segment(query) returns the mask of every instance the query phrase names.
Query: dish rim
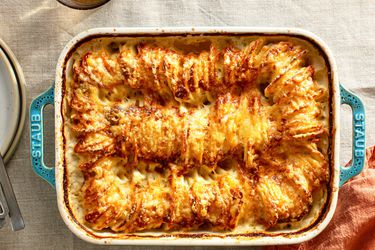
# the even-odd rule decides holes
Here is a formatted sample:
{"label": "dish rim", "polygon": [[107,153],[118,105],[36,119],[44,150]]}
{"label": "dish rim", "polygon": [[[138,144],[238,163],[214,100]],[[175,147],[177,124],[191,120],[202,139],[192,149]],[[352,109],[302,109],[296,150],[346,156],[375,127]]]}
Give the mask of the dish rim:
{"label": "dish rim", "polygon": [[[174,27],[172,28],[99,28],[87,30],[80,33],[70,40],[62,51],[59,58],[56,70],[55,87],[55,111],[56,179],[56,191],[59,211],[64,221],[70,230],[80,238],[91,243],[98,244],[137,245],[261,245],[294,244],[308,240],[318,235],[328,224],[332,217],[336,207],[339,185],[339,147],[340,139],[338,135],[340,130],[339,125],[340,109],[339,88],[336,64],[331,52],[327,45],[318,37],[314,34],[306,30],[295,28],[226,27],[200,27],[196,28],[182,27]],[[85,231],[72,217],[68,208],[65,203],[64,182],[64,178],[63,119],[61,113],[61,106],[63,91],[63,72],[65,69],[65,62],[71,51],[82,41],[94,36],[122,36],[165,35],[168,34],[174,35],[195,34],[211,34],[263,35],[274,35],[299,37],[314,43],[323,53],[330,68],[331,78],[332,114],[331,165],[330,200],[328,201],[327,208],[324,215],[320,217],[314,226],[306,231],[294,233],[287,233],[280,235],[266,236],[208,237],[202,237],[196,238],[192,236],[184,238],[179,237],[145,238],[136,237],[122,238],[101,238],[93,235]]]}

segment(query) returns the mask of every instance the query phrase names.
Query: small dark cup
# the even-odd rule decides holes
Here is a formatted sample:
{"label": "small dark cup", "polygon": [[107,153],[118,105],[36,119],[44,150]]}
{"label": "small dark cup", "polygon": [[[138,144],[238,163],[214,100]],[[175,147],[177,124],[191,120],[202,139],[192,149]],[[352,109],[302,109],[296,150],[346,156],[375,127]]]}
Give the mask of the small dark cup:
{"label": "small dark cup", "polygon": [[82,10],[84,10],[96,8],[110,1],[111,0],[57,0],[57,1],[66,6],[72,8]]}

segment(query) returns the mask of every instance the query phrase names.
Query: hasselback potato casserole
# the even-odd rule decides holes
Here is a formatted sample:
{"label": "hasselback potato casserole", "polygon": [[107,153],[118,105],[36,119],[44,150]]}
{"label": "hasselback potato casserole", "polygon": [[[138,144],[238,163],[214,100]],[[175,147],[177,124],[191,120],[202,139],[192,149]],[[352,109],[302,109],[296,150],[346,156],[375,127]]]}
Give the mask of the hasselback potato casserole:
{"label": "hasselback potato casserole", "polygon": [[68,199],[73,213],[78,221],[92,230],[125,233],[135,233],[151,231],[182,231],[271,232],[276,228],[292,228],[306,218],[318,216],[326,200],[330,172],[329,127],[329,93],[326,66],[316,50],[296,38],[259,36],[230,37],[219,36],[174,36],[134,38],[130,37],[114,42],[107,38],[95,39],[79,47],[71,57],[64,85],[63,110]]}

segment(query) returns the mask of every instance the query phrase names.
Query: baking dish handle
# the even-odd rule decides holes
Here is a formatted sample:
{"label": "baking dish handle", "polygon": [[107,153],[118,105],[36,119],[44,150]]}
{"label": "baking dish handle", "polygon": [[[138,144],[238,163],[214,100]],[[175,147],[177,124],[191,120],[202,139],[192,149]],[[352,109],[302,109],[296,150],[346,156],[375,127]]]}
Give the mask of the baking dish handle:
{"label": "baking dish handle", "polygon": [[365,160],[365,109],[363,103],[359,97],[347,90],[340,84],[340,88],[341,104],[346,104],[350,106],[352,110],[352,130],[353,128],[352,137],[352,160],[349,166],[345,167],[341,166],[340,169],[340,187],[347,181],[351,178],[359,174],[362,170],[364,166]]}
{"label": "baking dish handle", "polygon": [[51,167],[47,167],[44,162],[43,153],[44,155],[43,124],[43,112],[45,105],[54,105],[54,85],[46,91],[37,97],[31,102],[30,109],[30,141],[31,163],[34,171],[38,175],[45,180],[55,188],[55,169]]}

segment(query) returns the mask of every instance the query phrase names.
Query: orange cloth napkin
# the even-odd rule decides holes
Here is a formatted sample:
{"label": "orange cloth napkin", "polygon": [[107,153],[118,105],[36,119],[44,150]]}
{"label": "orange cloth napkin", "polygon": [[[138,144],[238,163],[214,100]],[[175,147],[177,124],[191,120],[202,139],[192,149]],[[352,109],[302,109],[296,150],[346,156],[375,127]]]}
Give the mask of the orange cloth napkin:
{"label": "orange cloth napkin", "polygon": [[298,245],[282,246],[276,246],[266,247],[266,249],[282,250],[287,249],[296,249],[300,250],[315,249],[359,249],[364,250],[371,249],[375,249],[375,146],[366,149],[366,161],[363,172],[350,180],[340,188],[337,207],[332,220],[324,231],[319,235],[311,240]]}

